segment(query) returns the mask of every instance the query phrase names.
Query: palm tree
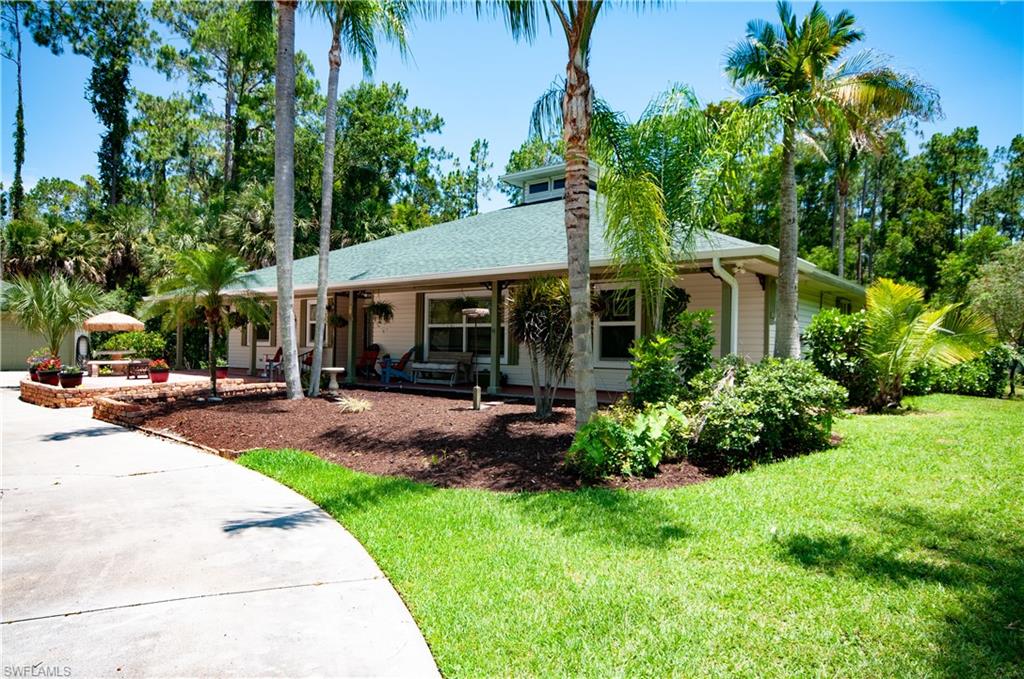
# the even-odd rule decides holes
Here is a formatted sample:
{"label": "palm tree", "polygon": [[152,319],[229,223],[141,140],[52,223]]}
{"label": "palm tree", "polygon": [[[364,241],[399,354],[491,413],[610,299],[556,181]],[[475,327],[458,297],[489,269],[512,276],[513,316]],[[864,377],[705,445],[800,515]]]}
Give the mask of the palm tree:
{"label": "palm tree", "polygon": [[[217,399],[217,389],[215,344],[219,335],[229,329],[229,301],[225,294],[231,288],[245,290],[248,286],[247,264],[241,259],[222,249],[192,250],[179,253],[174,257],[173,272],[157,287],[157,299],[142,312],[148,317],[162,315],[169,312],[178,319],[189,310],[201,309],[206,320],[208,332],[208,351],[207,358],[210,374],[212,398]],[[268,322],[266,308],[258,298],[252,295],[233,297],[230,302],[242,315],[252,322],[259,324]]]}
{"label": "palm tree", "polygon": [[947,367],[974,358],[990,345],[995,335],[991,319],[961,304],[951,304],[936,308],[925,306],[923,289],[913,285],[897,283],[888,279],[879,279],[867,289],[866,328],[866,352],[877,381],[877,392],[869,407],[876,412],[901,405],[904,383],[908,375],[922,367]]}
{"label": "palm tree", "polygon": [[861,82],[852,70],[838,83],[827,78],[829,70],[846,48],[863,37],[863,33],[854,28],[854,16],[845,10],[830,18],[817,1],[799,24],[789,3],[781,0],[776,5],[781,24],[775,25],[762,20],[749,21],[745,40],[733,47],[727,55],[726,72],[743,93],[745,105],[755,105],[765,102],[777,108],[783,123],[780,199],[779,275],[776,310],[777,320],[774,353],[777,357],[799,357],[798,284],[798,236],[795,161],[797,134],[811,119],[816,106],[822,107],[839,98],[855,100],[870,82]]}
{"label": "palm tree", "polygon": [[[847,208],[850,182],[865,151],[877,154],[882,152],[886,136],[895,124],[907,117],[928,121],[941,114],[936,91],[928,85],[907,74],[902,74],[888,67],[884,59],[869,51],[865,51],[833,68],[826,79],[834,89],[834,96],[819,102],[815,116],[819,128],[808,133],[808,138],[832,165],[835,184],[834,243],[837,253],[837,274],[843,277],[845,272],[845,243]],[[850,88],[841,87],[846,80],[853,81]]]}
{"label": "palm tree", "polygon": [[328,272],[331,237],[338,77],[341,63],[342,38],[347,52],[353,57],[361,60],[364,74],[368,76],[371,72],[376,59],[375,33],[379,30],[387,37],[395,41],[404,54],[405,48],[405,26],[409,17],[409,7],[405,0],[330,0],[313,3],[313,10],[330,24],[332,29],[332,44],[328,55],[329,72],[325,120],[325,136],[321,208],[314,352],[310,372],[309,393],[310,397],[318,395],[325,340]]}
{"label": "palm tree", "polygon": [[102,301],[102,291],[94,284],[60,274],[40,274],[29,276],[16,276],[5,282],[0,308],[14,317],[19,325],[26,330],[43,336],[51,356],[58,357],[63,339],[83,321],[97,311]]}
{"label": "palm tree", "polygon": [[592,150],[603,169],[598,191],[605,199],[607,222],[605,236],[622,279],[639,282],[647,316],[653,320],[653,331],[659,332],[663,319],[666,294],[676,273],[676,263],[691,254],[697,234],[712,227],[724,210],[742,160],[763,149],[774,127],[774,117],[761,110],[726,105],[714,115],[703,109],[691,89],[676,86],[652,101],[636,123],[628,122],[621,114],[610,111],[602,101],[595,102]]}
{"label": "palm tree", "polygon": [[275,160],[274,205],[278,327],[281,335],[282,357],[288,399],[299,399],[303,397],[297,350],[297,340],[293,293],[294,225],[294,180],[295,50],[295,13],[297,0],[275,0],[278,11],[278,39],[276,57],[275,100]]}
{"label": "palm tree", "polygon": [[500,3],[477,3],[477,11],[487,8],[502,14],[514,38],[532,41],[542,17],[550,23],[550,15],[554,14],[565,35],[568,51],[564,89],[560,107],[556,111],[542,99],[534,117],[544,113],[560,119],[565,147],[566,174],[565,183],[565,226],[567,241],[567,262],[572,311],[573,365],[577,430],[587,423],[597,408],[596,387],[594,372],[590,283],[589,238],[589,147],[593,98],[588,67],[592,34],[598,17],[604,4],[603,0],[549,0],[542,2],[527,0],[506,0]]}

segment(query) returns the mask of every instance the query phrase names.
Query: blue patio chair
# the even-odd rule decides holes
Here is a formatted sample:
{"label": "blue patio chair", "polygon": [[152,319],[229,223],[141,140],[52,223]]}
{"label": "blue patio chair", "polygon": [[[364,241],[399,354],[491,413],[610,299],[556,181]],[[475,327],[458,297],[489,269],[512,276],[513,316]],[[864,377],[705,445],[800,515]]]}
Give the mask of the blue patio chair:
{"label": "blue patio chair", "polygon": [[398,362],[394,362],[390,355],[385,355],[381,360],[381,374],[380,379],[383,384],[389,384],[392,377],[410,382],[414,381],[411,375],[405,372],[405,368],[411,359],[415,349],[411,349],[402,356]]}

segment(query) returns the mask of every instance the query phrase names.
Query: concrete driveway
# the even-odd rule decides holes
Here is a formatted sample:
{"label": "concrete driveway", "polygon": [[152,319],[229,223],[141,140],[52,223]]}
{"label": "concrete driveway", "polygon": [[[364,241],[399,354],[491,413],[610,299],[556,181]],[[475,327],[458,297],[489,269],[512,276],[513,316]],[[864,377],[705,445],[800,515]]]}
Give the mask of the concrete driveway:
{"label": "concrete driveway", "polygon": [[438,672],[426,644],[399,596],[358,542],[324,512],[291,490],[225,459],[92,420],[89,409],[48,410],[20,402],[10,374],[3,374],[0,383],[2,415],[2,602],[0,638],[4,676],[434,676]]}

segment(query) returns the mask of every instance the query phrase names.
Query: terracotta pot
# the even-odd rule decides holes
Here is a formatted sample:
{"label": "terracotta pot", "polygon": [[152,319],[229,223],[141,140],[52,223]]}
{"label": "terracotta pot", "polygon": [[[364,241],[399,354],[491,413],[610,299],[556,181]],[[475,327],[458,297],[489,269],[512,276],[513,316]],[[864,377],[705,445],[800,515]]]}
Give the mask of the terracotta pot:
{"label": "terracotta pot", "polygon": [[38,378],[41,383],[53,386],[58,386],[60,382],[60,370],[54,370],[52,371],[37,371]]}
{"label": "terracotta pot", "polygon": [[158,370],[150,369],[149,374],[151,382],[156,383],[164,383],[168,381],[169,374],[170,370]]}
{"label": "terracotta pot", "polygon": [[216,375],[217,379],[224,379],[228,377],[228,367],[216,367]]}
{"label": "terracotta pot", "polygon": [[59,380],[62,387],[68,389],[77,387],[81,385],[83,381],[83,373],[78,373],[76,374],[60,374]]}

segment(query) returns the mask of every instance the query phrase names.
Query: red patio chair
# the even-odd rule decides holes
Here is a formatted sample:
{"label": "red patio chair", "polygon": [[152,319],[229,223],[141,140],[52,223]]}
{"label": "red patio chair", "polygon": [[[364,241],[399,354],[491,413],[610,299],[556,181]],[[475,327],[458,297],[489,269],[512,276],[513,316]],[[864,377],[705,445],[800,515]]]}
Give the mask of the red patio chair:
{"label": "red patio chair", "polygon": [[356,362],[356,374],[363,377],[372,378],[378,377],[375,367],[379,356],[380,348],[378,344],[370,344],[358,358]]}
{"label": "red patio chair", "polygon": [[280,370],[282,362],[283,347],[278,347],[276,352],[272,358],[270,354],[264,354],[264,361],[265,365],[263,375],[266,379],[271,380],[274,372]]}

